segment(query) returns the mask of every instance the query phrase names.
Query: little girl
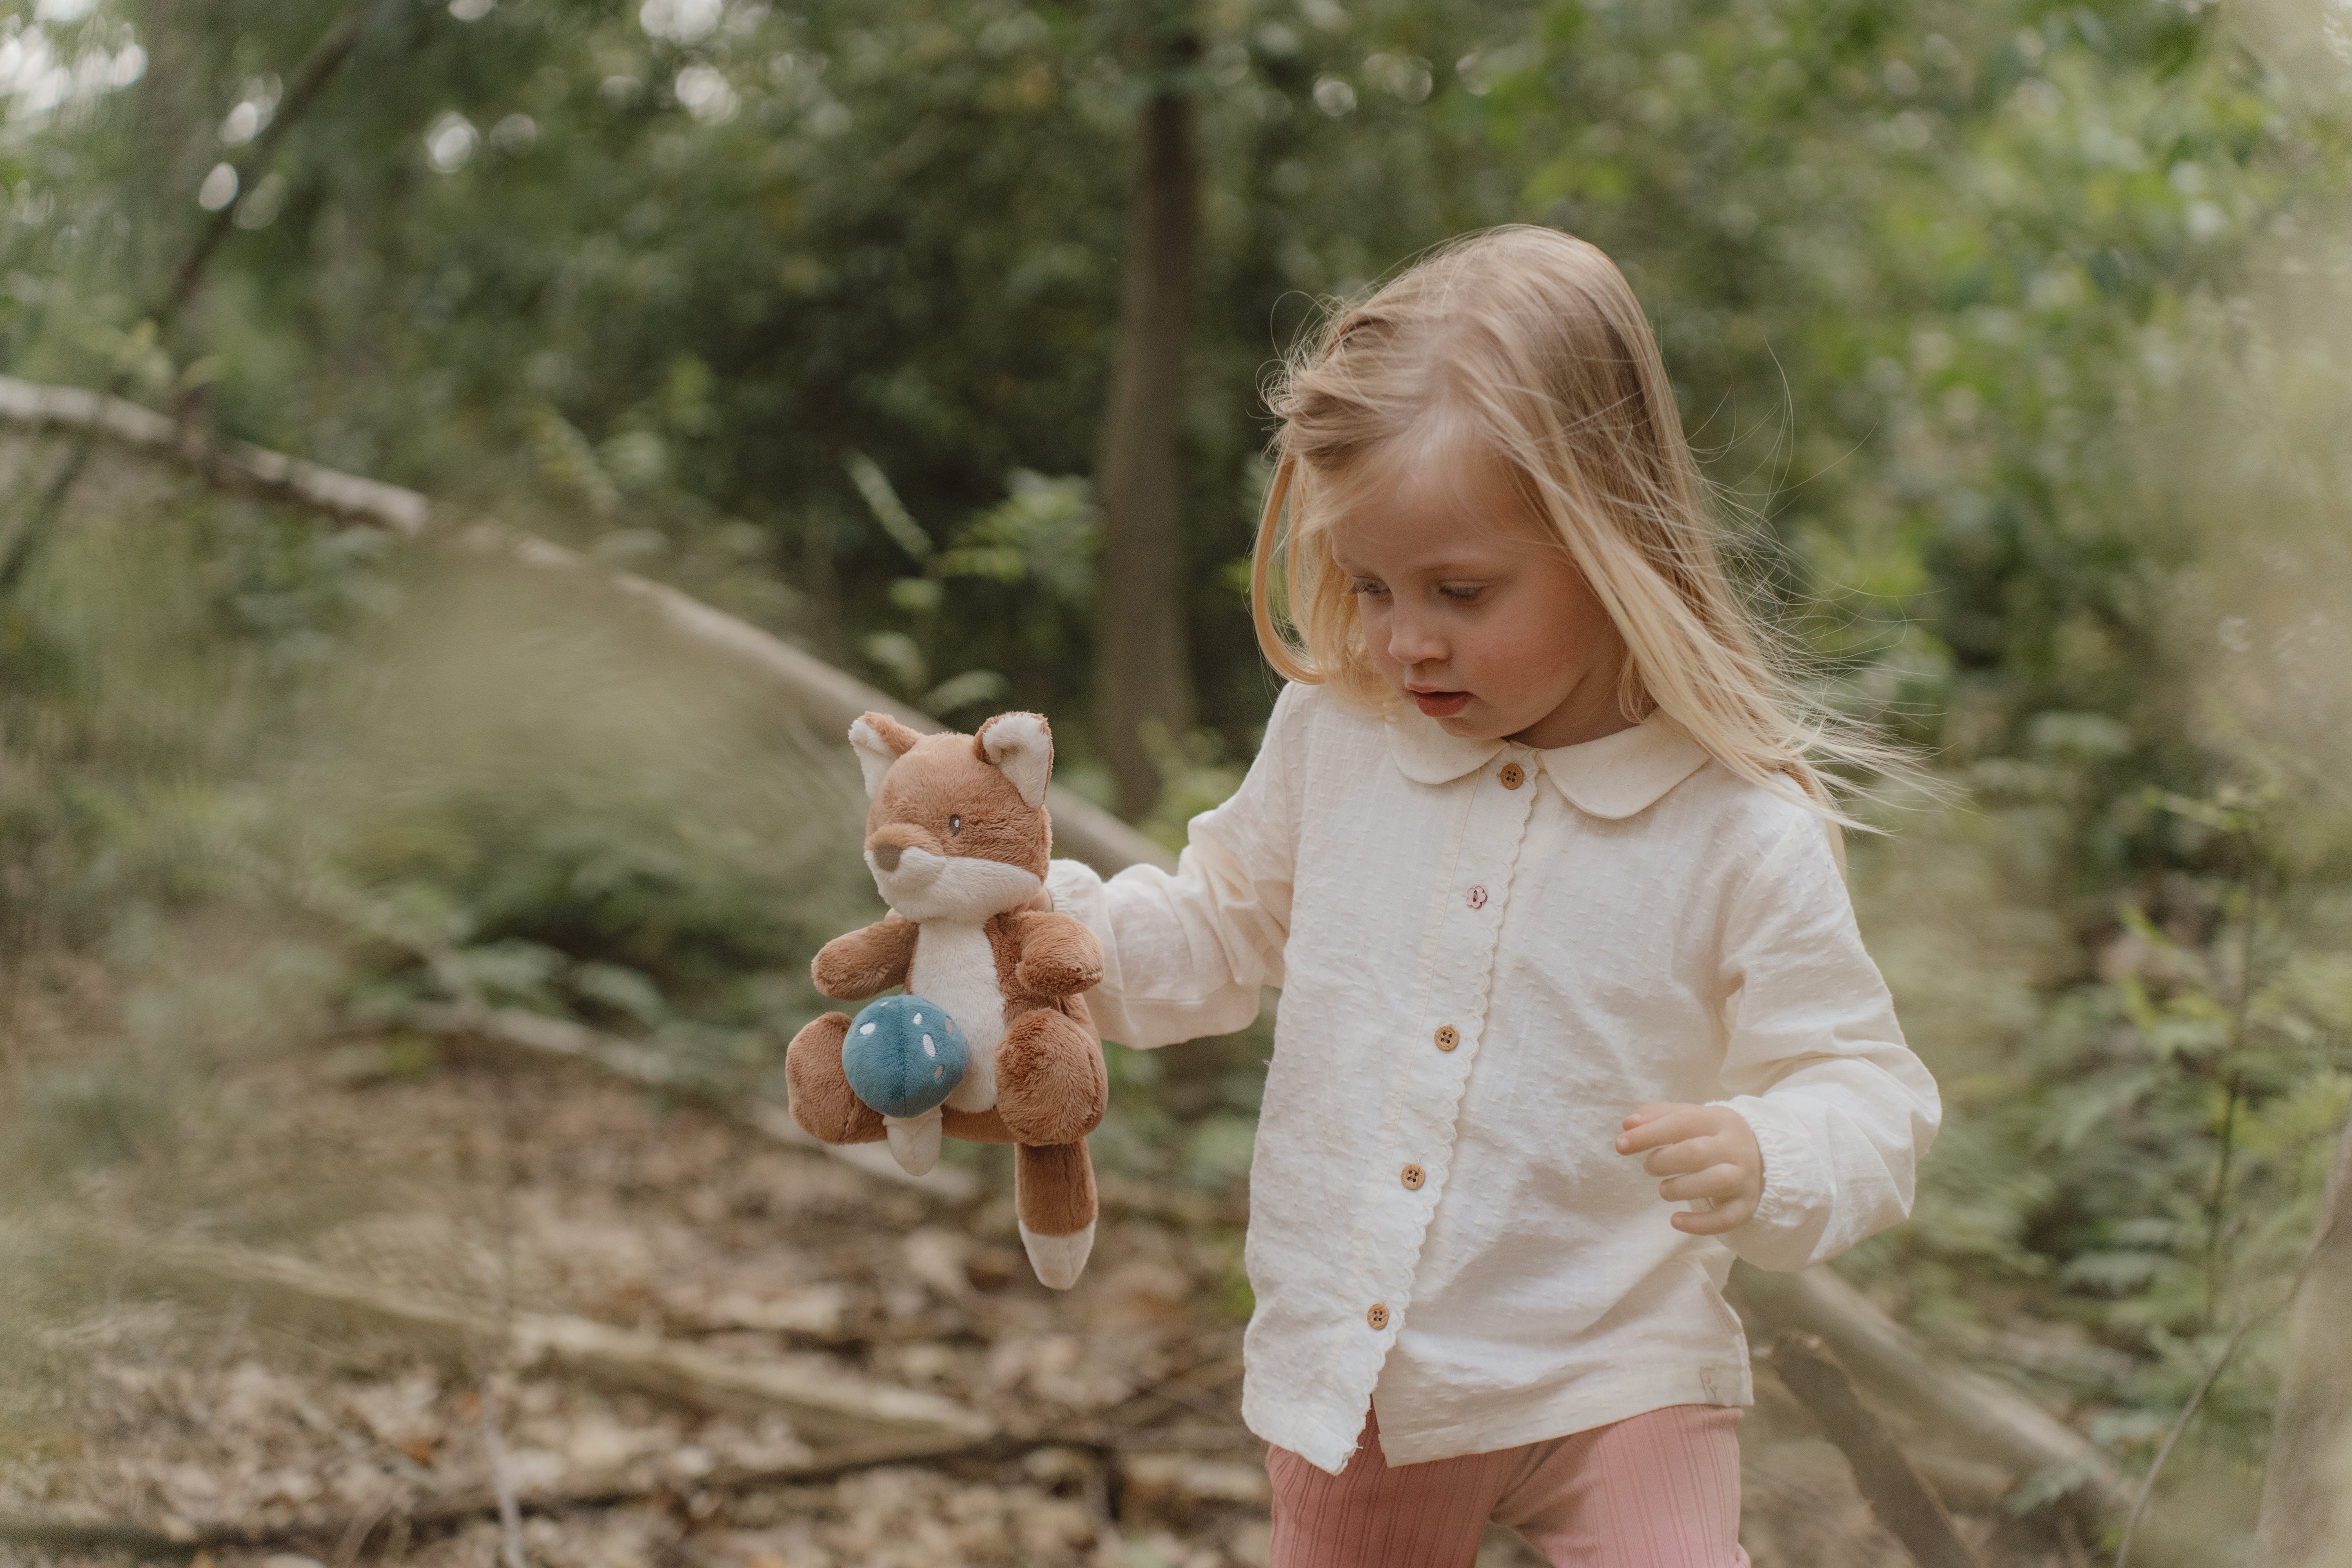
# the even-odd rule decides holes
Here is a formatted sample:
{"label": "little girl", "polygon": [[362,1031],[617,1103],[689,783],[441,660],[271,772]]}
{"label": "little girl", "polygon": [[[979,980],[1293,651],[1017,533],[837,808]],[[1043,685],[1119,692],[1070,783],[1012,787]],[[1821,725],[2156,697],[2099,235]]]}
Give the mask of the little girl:
{"label": "little girl", "polygon": [[[1278,467],[1258,533],[1253,597],[1264,653],[1287,679],[1246,782],[1225,805],[1195,819],[1177,873],[1134,868],[1105,883],[1081,864],[1055,862],[1049,891],[1101,938],[1107,977],[1088,1000],[1107,1037],[1140,1048],[1243,1027],[1270,984],[1284,990],[1252,1172],[1244,1419],[1269,1445],[1277,1568],[1468,1568],[1490,1518],[1515,1528],[1556,1563],[1681,1568],[1740,1565],[1737,1422],[1751,1387],[1742,1328],[1720,1293],[1734,1256],[1776,1270],[1816,1264],[1904,1217],[1940,1107],[1859,938],[1839,868],[1836,806],[1814,759],[1888,763],[1801,699],[1727,582],[1668,381],[1638,302],[1601,251],[1555,231],[1515,226],[1457,242],[1334,318],[1276,391]],[[1277,563],[1291,630],[1271,607]]]}

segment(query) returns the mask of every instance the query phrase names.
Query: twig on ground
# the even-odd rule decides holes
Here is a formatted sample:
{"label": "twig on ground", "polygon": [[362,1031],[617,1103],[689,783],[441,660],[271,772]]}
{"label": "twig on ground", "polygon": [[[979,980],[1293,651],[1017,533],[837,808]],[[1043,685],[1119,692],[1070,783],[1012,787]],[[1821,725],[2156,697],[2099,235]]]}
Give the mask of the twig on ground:
{"label": "twig on ground", "polygon": [[1922,1568],[1984,1568],[1978,1555],[1959,1535],[1939,1497],[1902,1451],[1884,1425],[1860,1402],[1843,1369],[1829,1358],[1819,1338],[1794,1333],[1782,1336],[1773,1346],[1772,1364],[1781,1380],[1850,1462],[1858,1489],[1874,1514]]}
{"label": "twig on ground", "polygon": [[502,1370],[516,1353],[518,1323],[515,1293],[517,1227],[515,1212],[516,1166],[512,1086],[501,1071],[498,1080],[499,1185],[498,1222],[499,1245],[499,1330],[490,1366],[485,1368],[478,1383],[486,1463],[497,1498],[501,1534],[501,1568],[529,1568],[521,1536],[521,1521],[497,1412]]}
{"label": "twig on ground", "polygon": [[490,1379],[485,1378],[480,1387],[481,1427],[497,1512],[501,1531],[501,1561],[504,1568],[528,1568],[522,1542],[520,1504],[513,1484],[495,1410],[496,1391]]}
{"label": "twig on ground", "polygon": [[1094,1555],[1098,1568],[1125,1568],[1128,1562],[1123,1536],[1117,1516],[1117,1502],[1114,1493],[1115,1479],[1111,1465],[1098,1457],[1087,1471],[1084,1489],[1088,1509],[1095,1524]]}
{"label": "twig on ground", "polygon": [[[599,1385],[644,1393],[700,1408],[751,1413],[782,1412],[810,1441],[837,1443],[844,1456],[870,1461],[929,1456],[957,1449],[995,1435],[994,1424],[966,1407],[939,1396],[795,1363],[737,1359],[704,1348],[565,1314],[518,1310],[512,1324],[515,1370],[544,1366]],[[249,1300],[257,1316],[385,1330],[459,1363],[470,1361],[487,1326],[479,1310],[352,1279],[302,1260],[227,1247],[185,1244],[139,1244],[125,1240],[113,1250],[129,1277],[164,1292]]]}
{"label": "twig on ground", "polygon": [[367,1540],[393,1510],[393,1500],[388,1497],[372,1510],[355,1514],[339,1541],[332,1557],[332,1568],[353,1568]]}
{"label": "twig on ground", "polygon": [[[1147,1384],[1102,1414],[1102,1420],[1121,1430],[1142,1426],[1160,1412],[1152,1410],[1154,1403],[1163,1408],[1178,1405],[1196,1415],[1217,1416],[1230,1415],[1231,1405],[1194,1392],[1193,1385],[1215,1373],[1222,1379],[1239,1374],[1243,1363],[1239,1353],[1231,1352],[1200,1359]],[[1147,1413],[1120,1422],[1120,1415],[1138,1406]]]}

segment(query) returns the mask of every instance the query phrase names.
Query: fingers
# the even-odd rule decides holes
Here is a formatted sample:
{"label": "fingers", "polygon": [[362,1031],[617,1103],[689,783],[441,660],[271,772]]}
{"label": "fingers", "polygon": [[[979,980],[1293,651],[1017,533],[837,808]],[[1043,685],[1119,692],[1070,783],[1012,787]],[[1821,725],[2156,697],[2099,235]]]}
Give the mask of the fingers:
{"label": "fingers", "polygon": [[1747,1173],[1737,1165],[1726,1163],[1712,1164],[1693,1173],[1672,1176],[1659,1184],[1659,1196],[1666,1202],[1684,1202],[1696,1199],[1706,1199],[1718,1205],[1745,1196],[1748,1180]]}
{"label": "fingers", "polygon": [[1623,1131],[1614,1142],[1620,1153],[1634,1153],[1706,1135],[1715,1130],[1715,1118],[1709,1107],[1683,1104],[1675,1105],[1646,1105],[1623,1120]]}
{"label": "fingers", "polygon": [[1735,1152],[1724,1139],[1711,1134],[1690,1139],[1654,1149],[1643,1158],[1643,1169],[1650,1174],[1661,1176],[1682,1176],[1727,1163],[1736,1163]]}
{"label": "fingers", "polygon": [[1685,1234],[1708,1236],[1723,1234],[1742,1226],[1754,1215],[1758,1201],[1752,1197],[1743,1196],[1727,1202],[1717,1202],[1714,1208],[1704,1212],[1677,1211],[1669,1217],[1673,1226]]}
{"label": "fingers", "polygon": [[1644,1172],[1662,1178],[1658,1191],[1662,1201],[1676,1204],[1705,1199],[1712,1205],[1704,1212],[1676,1211],[1669,1222],[1685,1235],[1714,1236],[1733,1230],[1753,1217],[1761,1197],[1762,1173],[1752,1134],[1736,1113],[1724,1108],[1681,1103],[1647,1103],[1624,1118],[1615,1146],[1620,1154],[1642,1154]]}

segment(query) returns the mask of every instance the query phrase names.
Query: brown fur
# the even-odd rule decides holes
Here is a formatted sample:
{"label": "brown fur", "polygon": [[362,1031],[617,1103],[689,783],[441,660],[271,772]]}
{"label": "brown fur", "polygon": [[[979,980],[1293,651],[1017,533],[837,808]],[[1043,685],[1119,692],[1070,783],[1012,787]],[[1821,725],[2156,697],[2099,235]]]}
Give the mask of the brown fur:
{"label": "brown fur", "polygon": [[1001,1112],[994,1106],[984,1111],[968,1112],[948,1107],[943,1110],[943,1136],[970,1142],[1002,1144],[1016,1144],[1020,1142],[1003,1121]]}
{"label": "brown fur", "polygon": [[[888,845],[993,860],[1023,868],[1042,878],[1045,875],[1051,849],[1050,820],[1043,808],[1029,806],[1007,775],[976,752],[977,739],[950,733],[926,736],[903,752],[870,801],[866,848]],[[950,817],[961,817],[960,826],[951,826]]]}
{"label": "brown fur", "polygon": [[1057,1144],[1079,1139],[1097,1126],[1108,1105],[1108,1079],[1099,1046],[1090,1028],[1058,1011],[1037,1008],[1010,1026],[998,1050],[997,1107],[1006,1125],[1024,1144]]}
{"label": "brown fur", "polygon": [[842,1046],[852,1020],[847,1015],[836,1012],[824,1015],[801,1029],[788,1046],[786,1071],[790,1111],[803,1129],[824,1142],[836,1144],[878,1142],[886,1136],[882,1115],[856,1099],[848,1083],[842,1064]]}
{"label": "brown fur", "polygon": [[1096,1185],[1087,1146],[1079,1142],[1056,1146],[1021,1145],[1016,1151],[1016,1212],[1021,1222],[1043,1237],[1074,1235],[1094,1220],[1097,1207]]}
{"label": "brown fur", "polygon": [[893,912],[884,920],[825,943],[811,964],[815,989],[823,995],[842,1001],[863,1001],[906,982],[919,928]]}
{"label": "brown fur", "polygon": [[888,747],[900,755],[904,755],[924,738],[921,734],[886,714],[868,711],[862,716],[863,720]]}
{"label": "brown fur", "polygon": [[1040,998],[1071,997],[1099,984],[1103,976],[1103,959],[1100,945],[1091,931],[1068,915],[1023,910],[1000,917],[1013,934],[1020,957],[1012,979],[1023,994]]}

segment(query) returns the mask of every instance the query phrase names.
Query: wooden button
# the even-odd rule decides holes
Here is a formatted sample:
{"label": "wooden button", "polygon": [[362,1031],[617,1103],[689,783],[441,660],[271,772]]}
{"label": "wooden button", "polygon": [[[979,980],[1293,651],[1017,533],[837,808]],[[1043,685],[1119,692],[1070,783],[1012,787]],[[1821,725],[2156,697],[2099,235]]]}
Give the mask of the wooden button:
{"label": "wooden button", "polygon": [[1426,1174],[1423,1167],[1409,1163],[1402,1170],[1401,1180],[1403,1186],[1409,1191],[1417,1191],[1425,1184]]}
{"label": "wooden button", "polygon": [[1507,763],[1500,773],[1500,781],[1506,789],[1516,790],[1521,786],[1525,778],[1525,772],[1518,763]]}
{"label": "wooden button", "polygon": [[1459,1032],[1454,1026],[1449,1025],[1441,1026],[1435,1031],[1433,1038],[1437,1048],[1443,1051],[1452,1051],[1458,1046],[1460,1039]]}
{"label": "wooden button", "polygon": [[1366,1316],[1366,1320],[1370,1327],[1375,1331],[1384,1330],[1388,1326],[1390,1320],[1389,1309],[1383,1303],[1375,1303],[1369,1308]]}

